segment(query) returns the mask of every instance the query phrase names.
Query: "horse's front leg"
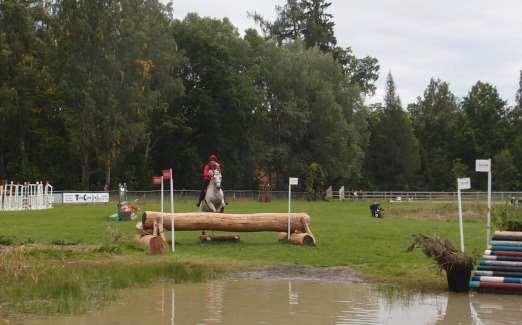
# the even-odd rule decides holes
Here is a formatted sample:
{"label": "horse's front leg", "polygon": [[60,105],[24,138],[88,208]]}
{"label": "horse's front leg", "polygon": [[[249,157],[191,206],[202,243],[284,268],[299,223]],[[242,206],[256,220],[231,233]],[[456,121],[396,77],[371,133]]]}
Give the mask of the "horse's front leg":
{"label": "horse's front leg", "polygon": [[220,212],[223,213],[224,211],[225,206],[226,204],[224,198],[224,194],[222,190],[220,190],[220,195],[221,199],[220,206],[221,204]]}
{"label": "horse's front leg", "polygon": [[209,201],[210,202],[207,202],[208,207],[212,210],[212,212],[216,213],[217,211],[216,207],[215,207],[214,203]]}

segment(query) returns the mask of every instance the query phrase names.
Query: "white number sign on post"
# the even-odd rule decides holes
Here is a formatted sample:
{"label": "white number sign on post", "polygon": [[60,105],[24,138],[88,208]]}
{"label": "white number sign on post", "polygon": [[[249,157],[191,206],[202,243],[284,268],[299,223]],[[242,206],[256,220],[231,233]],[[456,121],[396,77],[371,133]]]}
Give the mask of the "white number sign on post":
{"label": "white number sign on post", "polygon": [[289,180],[288,199],[288,230],[287,239],[290,240],[291,224],[291,186],[294,185],[298,185],[298,178],[290,177],[289,176]]}
{"label": "white number sign on post", "polygon": [[492,180],[491,165],[491,159],[483,160],[485,159],[477,159],[476,162],[476,172],[487,172],[488,174],[488,188],[487,201],[488,205],[487,218],[487,225],[486,242],[489,246],[491,231],[491,186]]}
{"label": "white number sign on post", "polygon": [[460,237],[461,247],[461,251],[464,252],[464,242],[463,225],[462,204],[461,194],[461,190],[469,189],[471,188],[470,179],[471,178],[459,178],[457,179],[458,191],[458,203],[459,219]]}

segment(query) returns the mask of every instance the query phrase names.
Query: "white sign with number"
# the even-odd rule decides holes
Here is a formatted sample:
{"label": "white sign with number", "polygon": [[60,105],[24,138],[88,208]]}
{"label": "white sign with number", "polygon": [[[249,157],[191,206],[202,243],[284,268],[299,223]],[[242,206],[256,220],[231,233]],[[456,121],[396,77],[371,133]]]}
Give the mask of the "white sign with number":
{"label": "white sign with number", "polygon": [[489,245],[490,241],[491,223],[491,186],[492,182],[491,159],[477,159],[476,162],[476,172],[487,172],[488,174],[488,195],[487,197],[488,201],[487,224],[487,230],[486,234],[487,244]]}
{"label": "white sign with number", "polygon": [[290,177],[289,180],[289,185],[298,185],[298,178]]}
{"label": "white sign with number", "polygon": [[491,161],[489,160],[477,159],[476,162],[476,172],[490,172],[491,168]]}
{"label": "white sign with number", "polygon": [[470,178],[458,178],[458,189],[463,190],[472,188],[471,187]]}

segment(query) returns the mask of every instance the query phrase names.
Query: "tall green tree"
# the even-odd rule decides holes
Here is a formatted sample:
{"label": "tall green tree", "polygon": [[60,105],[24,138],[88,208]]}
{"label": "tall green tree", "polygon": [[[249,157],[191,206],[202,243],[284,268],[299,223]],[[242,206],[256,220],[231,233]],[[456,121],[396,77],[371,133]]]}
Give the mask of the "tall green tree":
{"label": "tall green tree", "polygon": [[519,177],[519,186],[522,186],[522,162],[522,141],[522,71],[520,71],[519,83],[519,87],[516,93],[515,100],[515,104],[513,108],[510,113],[509,121],[510,125],[510,131],[509,136],[507,142],[509,146],[510,151],[513,155],[513,159],[516,163],[517,168]]}
{"label": "tall green tree", "polygon": [[453,161],[451,170],[452,172],[453,186],[449,187],[448,189],[456,190],[457,188],[457,178],[461,178],[468,177],[471,175],[471,170],[468,165],[464,163],[461,159],[457,159]]}
{"label": "tall green tree", "polygon": [[[227,187],[239,187],[243,184],[252,184],[254,172],[252,167],[253,157],[251,144],[253,120],[252,111],[257,99],[255,89],[251,75],[248,43],[241,38],[236,28],[226,18],[222,20],[200,17],[196,14],[188,14],[183,21],[177,21],[172,29],[179,49],[187,59],[181,69],[182,76],[186,93],[175,106],[177,111],[182,111],[191,129],[185,138],[171,139],[172,149],[176,148],[180,157],[176,165],[185,172],[180,177],[184,183],[199,187],[201,169],[211,153],[216,153],[224,169],[224,179]],[[165,159],[158,150],[158,162]],[[176,154],[168,149],[163,149],[165,153]],[[159,144],[168,147],[164,141]]]}
{"label": "tall green tree", "polygon": [[492,186],[494,190],[507,191],[512,191],[517,189],[518,185],[519,175],[513,157],[508,149],[502,150],[493,157],[492,166],[493,170],[492,171],[494,176]]}
{"label": "tall green tree", "polygon": [[303,41],[307,48],[314,47],[318,47],[322,52],[332,54],[336,61],[341,65],[346,76],[351,84],[359,86],[360,91],[366,94],[374,94],[376,88],[374,84],[378,77],[379,67],[377,59],[369,56],[360,59],[355,56],[350,48],[343,48],[337,45],[337,41],[334,31],[335,22],[333,20],[333,15],[327,12],[332,2],[324,0],[287,0],[286,4],[282,6],[276,6],[276,18],[272,23],[258,14],[252,14],[253,18],[261,27],[266,37],[270,39],[274,39],[280,45],[299,40]]}
{"label": "tall green tree", "polygon": [[373,186],[385,190],[407,190],[416,188],[418,170],[419,172],[420,162],[418,142],[414,134],[411,121],[407,113],[403,111],[399,97],[396,93],[396,87],[391,73],[389,72],[386,83],[386,90],[383,109],[377,112],[377,121],[372,124],[370,142],[366,155],[366,163],[365,168]]}
{"label": "tall green tree", "polygon": [[463,132],[467,132],[471,135],[470,152],[473,156],[461,157],[473,162],[475,158],[485,157],[491,157],[505,146],[505,136],[508,125],[506,117],[507,111],[506,101],[502,99],[493,85],[479,81],[472,88],[468,94],[463,100],[462,107],[465,117],[466,123],[462,129]]}
{"label": "tall green tree", "polygon": [[[172,107],[184,93],[180,70],[184,59],[179,52],[173,33],[172,7],[155,0],[143,0],[141,1],[123,1],[118,19],[119,30],[115,52],[115,69],[111,78],[112,87],[118,106],[113,112],[113,122],[118,120],[119,124],[112,123],[105,126],[105,138],[112,140],[106,142],[106,155],[99,154],[105,167],[105,183],[110,185],[111,164],[117,167],[117,179],[140,183],[147,182],[152,174],[151,167],[153,145],[158,142],[158,131],[167,134],[186,126],[180,112],[172,112]],[[173,167],[173,160],[168,160],[164,165],[153,167],[164,168]]]}
{"label": "tall green tree", "polygon": [[317,46],[322,52],[330,52],[336,45],[337,41],[334,32],[334,26],[333,15],[327,12],[328,8],[331,6],[331,2],[324,0],[289,0],[282,6],[276,6],[276,11],[277,17],[274,22],[270,22],[258,14],[252,15],[255,20],[261,27],[265,35],[277,41],[279,45],[286,44],[292,41],[302,40],[307,47],[313,47]]}
{"label": "tall green tree", "polygon": [[256,143],[257,162],[266,170],[277,175],[279,179],[279,186],[283,185],[286,177],[290,175],[306,176],[309,164],[313,162],[318,164],[330,182],[349,180],[360,175],[362,151],[356,128],[353,123],[358,110],[359,92],[348,85],[341,69],[329,54],[323,53],[316,48],[307,49],[303,43],[296,42],[280,48],[269,42],[264,42],[256,35],[250,32],[248,39],[256,56],[255,61],[260,63],[256,83],[261,100],[255,108]]}
{"label": "tall green tree", "polygon": [[[161,96],[156,88],[169,89],[176,93],[179,86],[170,84],[166,86],[154,86],[156,71],[162,69],[169,71],[174,70],[176,47],[171,35],[169,23],[170,9],[155,0],[131,1],[127,0],[115,1],[102,0],[90,1],[63,0],[58,3],[55,30],[57,47],[56,68],[60,82],[60,91],[71,136],[71,145],[78,153],[77,157],[81,170],[81,184],[84,189],[94,186],[110,185],[113,166],[120,160],[120,153],[124,147],[128,154],[147,142],[150,134],[147,129],[149,116],[153,110],[163,108],[168,105],[168,95]],[[168,52],[173,53],[175,58],[168,58]]]}
{"label": "tall green tree", "polygon": [[416,103],[410,106],[410,111],[416,136],[419,141],[420,154],[421,158],[422,181],[422,185],[425,189],[434,190],[446,190],[453,187],[455,180],[449,172],[452,168],[452,162],[454,159],[454,155],[452,143],[455,143],[455,129],[454,127],[459,109],[456,97],[450,92],[448,83],[440,80],[431,79],[424,93],[423,98],[419,97]]}
{"label": "tall green tree", "polygon": [[[456,127],[456,139],[454,143],[455,153],[455,157],[462,159],[462,162],[467,165],[470,170],[474,169],[475,160],[491,158],[505,147],[509,129],[507,117],[508,110],[506,101],[500,98],[496,88],[491,84],[478,81],[471,89],[468,94],[462,101],[462,111],[457,118]],[[485,176],[479,176],[476,183],[477,188],[485,188],[487,179]]]}
{"label": "tall green tree", "polygon": [[0,179],[5,178],[20,180],[31,178],[49,178],[47,170],[52,163],[58,161],[49,153],[54,153],[53,149],[55,137],[59,132],[59,122],[54,119],[55,114],[52,110],[52,103],[55,91],[49,68],[49,54],[51,39],[48,26],[51,18],[48,14],[48,9],[45,1],[28,0],[24,1],[0,1]]}
{"label": "tall green tree", "polygon": [[115,33],[111,33],[114,29],[113,15],[118,11],[116,3],[111,3],[107,1],[86,1],[64,0],[57,3],[57,19],[54,30],[57,46],[55,68],[59,85],[59,90],[65,111],[67,122],[67,127],[71,135],[71,146],[76,154],[72,159],[77,159],[80,170],[80,184],[83,189],[89,189],[92,175],[100,171],[97,159],[97,150],[99,145],[105,144],[106,139],[98,126],[105,125],[106,113],[115,109],[116,102],[111,91],[110,79],[109,74],[115,67],[111,64],[114,60],[114,41]]}

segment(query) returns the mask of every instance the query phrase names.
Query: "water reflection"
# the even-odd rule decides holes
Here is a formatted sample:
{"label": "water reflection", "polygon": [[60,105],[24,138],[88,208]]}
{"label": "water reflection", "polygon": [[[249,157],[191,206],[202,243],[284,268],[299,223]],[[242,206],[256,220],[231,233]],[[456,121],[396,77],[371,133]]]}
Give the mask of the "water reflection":
{"label": "water reflection", "polygon": [[102,310],[79,316],[27,319],[20,320],[15,323],[38,324],[94,324],[98,325],[111,324],[215,324],[392,324],[507,324],[519,323],[519,319],[522,314],[522,296],[503,296],[483,294],[471,294],[412,295],[401,299],[390,299],[376,291],[374,287],[364,284],[331,283],[289,280],[275,281],[251,280],[239,280],[237,281],[216,281],[200,284],[165,285],[155,288],[126,291],[123,298]]}
{"label": "water reflection", "polygon": [[205,324],[221,324],[222,322],[223,305],[225,289],[225,281],[214,281],[207,284],[205,292],[204,305],[207,306],[208,316],[205,320]]}
{"label": "water reflection", "polygon": [[288,304],[291,305],[298,305],[299,303],[298,298],[299,300],[299,295],[297,292],[293,292],[292,289],[292,280],[288,280]]}
{"label": "water reflection", "polygon": [[439,325],[467,324],[477,324],[478,320],[473,317],[470,306],[469,295],[467,294],[452,294],[454,293],[446,295],[447,299],[445,311],[436,324]]}
{"label": "water reflection", "polygon": [[[485,324],[520,324],[522,321],[522,305],[520,296],[487,294],[485,295],[473,295],[470,299],[472,309],[476,312],[478,318]],[[483,299],[486,295],[488,299]]]}

